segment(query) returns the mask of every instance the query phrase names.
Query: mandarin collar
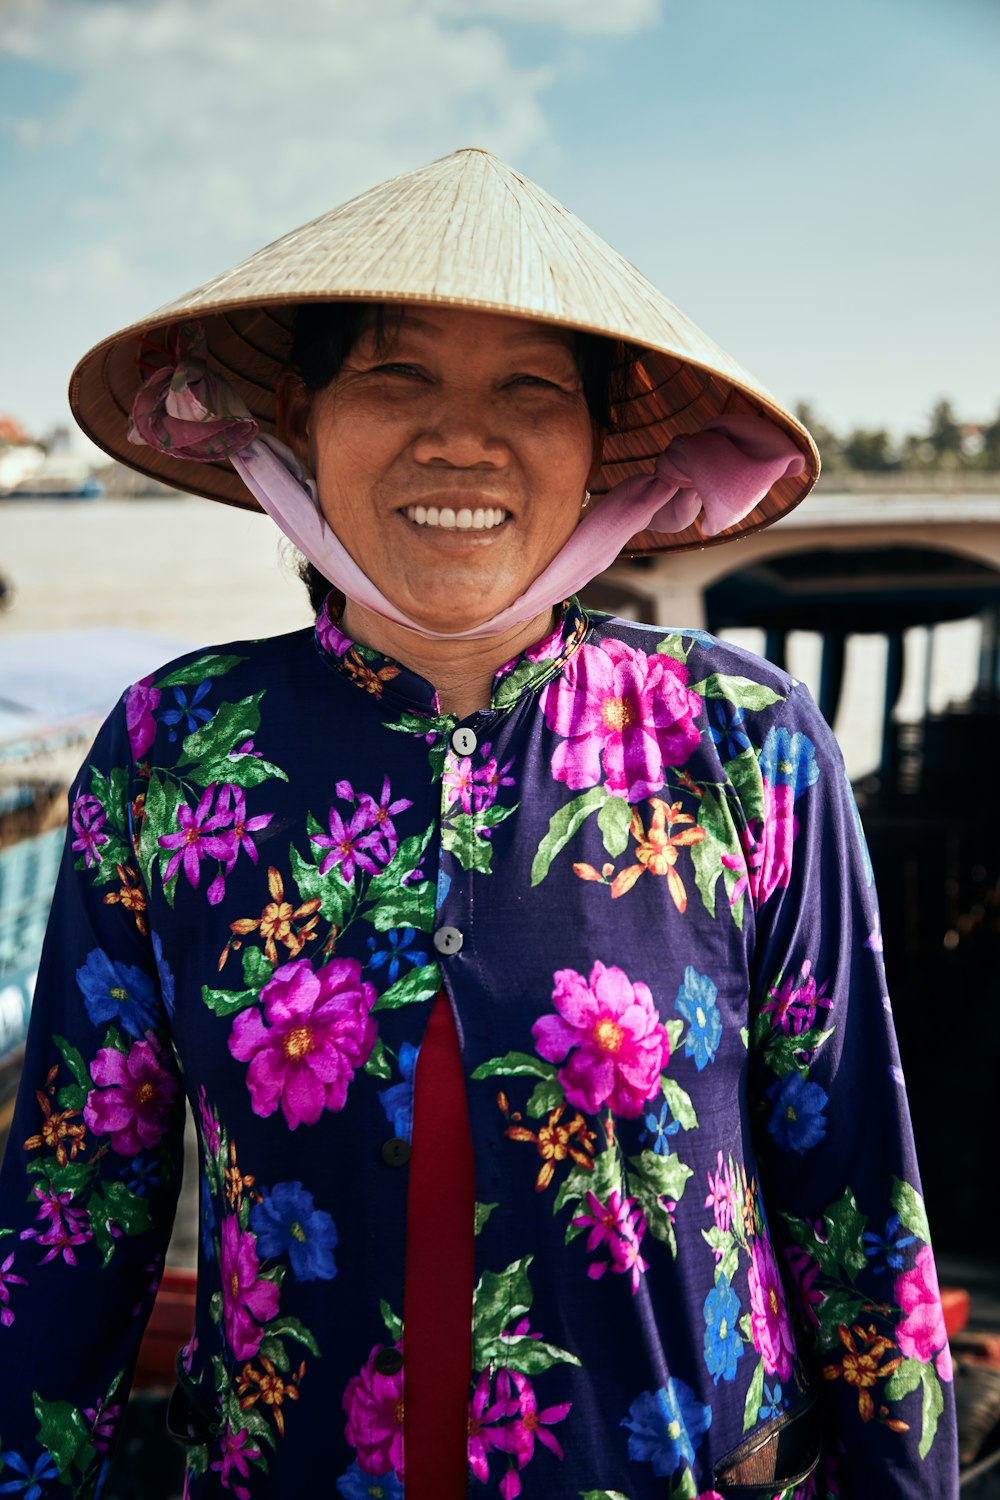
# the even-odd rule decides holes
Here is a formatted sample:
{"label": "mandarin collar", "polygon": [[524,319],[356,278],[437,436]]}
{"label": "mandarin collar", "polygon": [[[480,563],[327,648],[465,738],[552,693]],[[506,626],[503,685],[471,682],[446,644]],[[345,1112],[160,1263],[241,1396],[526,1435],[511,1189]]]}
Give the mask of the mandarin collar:
{"label": "mandarin collar", "polygon": [[[444,719],[434,685],[413,670],[370,647],[352,640],[339,629],[336,591],[325,599],[316,617],[315,642],[322,656],[348,681],[377,700],[388,699],[424,716]],[[490,708],[494,711],[508,711],[525,695],[536,691],[558,674],[583,642],[591,623],[586,612],[575,597],[561,604],[559,621],[553,631],[499,668],[492,680]]]}

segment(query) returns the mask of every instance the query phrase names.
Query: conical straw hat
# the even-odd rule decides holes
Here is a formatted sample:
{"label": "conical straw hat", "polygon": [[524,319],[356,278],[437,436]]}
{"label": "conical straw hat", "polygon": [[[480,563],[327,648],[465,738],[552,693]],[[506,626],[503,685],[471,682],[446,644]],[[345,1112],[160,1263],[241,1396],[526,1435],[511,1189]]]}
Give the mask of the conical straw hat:
{"label": "conical straw hat", "polygon": [[487,152],[465,148],[425,167],[387,181],[267,246],[234,267],[98,344],[79,362],[70,382],[70,403],[79,425],[104,450],[132,468],[186,491],[250,509],[259,508],[228,461],[197,463],[127,442],[128,417],[140,380],[140,339],[161,343],[171,325],[200,318],[207,338],[210,364],[226,377],[266,432],[274,432],[276,383],[288,360],[295,305],[307,301],[390,301],[467,307],[531,318],[586,331],[634,346],[627,399],[615,405],[621,429],[608,437],[597,495],[630,476],[648,471],[676,434],[698,431],[707,420],[724,413],[761,415],[778,425],[803,453],[804,472],[780,480],[743,520],[712,539],[704,537],[698,521],[677,534],[640,532],[626,550],[640,552],[696,547],[761,528],[787,512],[807,494],[819,473],[818,453],[807,431],[744,369],[665,298],[633,266],[544,191]]}

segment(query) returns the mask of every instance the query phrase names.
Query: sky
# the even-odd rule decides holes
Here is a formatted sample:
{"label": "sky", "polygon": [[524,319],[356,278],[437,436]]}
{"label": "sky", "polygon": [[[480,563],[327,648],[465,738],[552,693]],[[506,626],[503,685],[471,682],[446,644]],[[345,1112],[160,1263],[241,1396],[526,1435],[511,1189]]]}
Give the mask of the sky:
{"label": "sky", "polygon": [[897,434],[923,430],[935,401],[948,396],[964,420],[992,420],[1000,408],[1000,198],[999,5],[996,0],[550,0],[8,0],[0,0],[0,410],[39,433],[69,419],[64,390],[75,362],[92,344],[377,181],[472,144],[494,151],[562,201],[637,265],[679,307],[788,404],[804,400],[835,430],[885,426]]}

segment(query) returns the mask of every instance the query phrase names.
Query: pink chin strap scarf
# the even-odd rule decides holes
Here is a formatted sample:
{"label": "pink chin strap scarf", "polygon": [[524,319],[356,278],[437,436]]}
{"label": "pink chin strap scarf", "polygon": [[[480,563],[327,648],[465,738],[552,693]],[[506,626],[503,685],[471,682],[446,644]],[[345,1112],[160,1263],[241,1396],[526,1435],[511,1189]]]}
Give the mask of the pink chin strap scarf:
{"label": "pink chin strap scarf", "polygon": [[714,536],[748,515],[778,479],[803,472],[804,457],[787,436],[768,420],[753,416],[723,415],[709,420],[698,434],[677,436],[656,462],[653,472],[620,482],[584,515],[563,548],[520,597],[489,620],[462,632],[436,632],[414,621],[387,599],[354,561],[330,527],[319,506],[315,484],[286,445],[265,434],[224,378],[208,369],[202,325],[190,322],[175,329],[173,357],[144,380],[134,400],[128,436],[132,444],[149,446],[173,457],[208,463],[227,457],[256,499],[298,549],[349,599],[429,639],[470,639],[491,637],[529,620],[573,594],[611,564],[632,536],[645,528],[669,534],[685,529],[703,509],[705,535]]}

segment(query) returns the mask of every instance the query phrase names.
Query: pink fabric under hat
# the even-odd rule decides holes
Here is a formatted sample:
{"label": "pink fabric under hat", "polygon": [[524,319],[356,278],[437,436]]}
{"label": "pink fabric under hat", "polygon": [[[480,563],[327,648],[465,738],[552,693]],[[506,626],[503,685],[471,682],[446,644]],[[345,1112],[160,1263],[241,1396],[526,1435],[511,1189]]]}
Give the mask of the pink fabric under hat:
{"label": "pink fabric under hat", "polygon": [[559,553],[518,599],[487,621],[462,632],[435,632],[416,622],[387,599],[357,564],[330,527],[320,507],[314,482],[285,443],[259,432],[259,426],[224,378],[207,367],[203,332],[196,322],[176,329],[174,360],[158,368],[140,385],[132,410],[128,441],[192,461],[208,463],[227,457],[253,495],[289,539],[345,596],[385,618],[431,639],[478,639],[500,634],[576,593],[612,562],[635,533],[646,528],[665,533],[682,531],[703,511],[702,530],[712,537],[746,516],[779,479],[803,472],[803,454],[779,428],[761,417],[724,415],[710,419],[699,433],[676,437],[656,461],[653,472],[619,482],[585,515]]}

